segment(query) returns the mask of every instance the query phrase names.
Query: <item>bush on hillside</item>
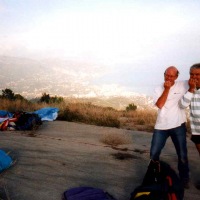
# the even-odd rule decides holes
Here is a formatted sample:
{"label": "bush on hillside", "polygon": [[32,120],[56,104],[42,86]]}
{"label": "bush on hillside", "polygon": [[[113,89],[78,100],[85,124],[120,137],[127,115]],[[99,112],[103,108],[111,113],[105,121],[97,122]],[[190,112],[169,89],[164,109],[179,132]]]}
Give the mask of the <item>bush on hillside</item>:
{"label": "bush on hillside", "polygon": [[49,94],[43,93],[41,98],[40,98],[39,102],[44,102],[48,104],[51,103],[60,103],[64,101],[63,97],[56,97],[58,96],[51,97]]}
{"label": "bush on hillside", "polygon": [[5,90],[2,90],[2,95],[0,95],[1,100],[2,99],[6,99],[11,101],[18,100],[25,101],[29,101],[21,95],[20,94],[16,94],[10,89],[6,88]]}
{"label": "bush on hillside", "polygon": [[138,108],[137,107],[133,102],[132,104],[130,104],[126,107],[126,111],[134,111]]}

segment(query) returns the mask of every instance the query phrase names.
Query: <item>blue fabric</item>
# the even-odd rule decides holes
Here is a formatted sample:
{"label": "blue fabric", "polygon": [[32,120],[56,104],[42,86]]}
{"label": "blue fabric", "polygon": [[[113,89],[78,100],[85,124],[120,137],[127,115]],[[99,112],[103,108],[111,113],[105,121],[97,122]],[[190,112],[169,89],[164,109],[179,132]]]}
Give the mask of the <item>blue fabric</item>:
{"label": "blue fabric", "polygon": [[0,150],[0,173],[11,166],[12,162],[12,158],[8,155],[2,150]]}
{"label": "blue fabric", "polygon": [[0,117],[6,117],[10,118],[14,115],[11,113],[7,111],[1,110],[0,110]]}
{"label": "blue fabric", "polygon": [[171,137],[173,143],[175,147],[178,157],[178,163],[179,175],[181,179],[189,180],[189,168],[187,155],[186,132],[186,127],[184,122],[181,126],[172,129],[164,130],[159,130],[155,129],[153,135],[151,144],[150,157],[152,160],[157,161],[158,161],[162,150],[163,149],[168,137]]}
{"label": "blue fabric", "polygon": [[49,107],[45,107],[47,108],[43,108],[33,112],[34,113],[38,114],[42,121],[52,121],[56,119],[57,118],[59,109],[57,108]]}
{"label": "blue fabric", "polygon": [[[42,121],[53,121],[57,118],[59,109],[57,108],[49,107],[45,107],[47,108],[44,108],[37,110],[33,112],[28,112],[30,113],[34,113],[38,114]],[[1,110],[0,111],[0,117],[6,117],[11,118],[13,117],[13,113],[7,111]]]}

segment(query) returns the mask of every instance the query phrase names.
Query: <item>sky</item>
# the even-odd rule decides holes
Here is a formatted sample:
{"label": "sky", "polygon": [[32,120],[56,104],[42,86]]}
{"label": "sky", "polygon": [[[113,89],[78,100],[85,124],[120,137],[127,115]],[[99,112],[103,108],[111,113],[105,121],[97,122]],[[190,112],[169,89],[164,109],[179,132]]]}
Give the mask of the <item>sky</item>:
{"label": "sky", "polygon": [[200,0],[167,0],[163,1],[157,0],[16,0],[0,0],[0,55],[22,57],[38,59],[47,58],[53,58],[90,63],[90,67],[98,65],[102,71],[98,77],[90,80],[91,84],[100,85],[112,84],[120,87],[124,90],[147,94],[151,94],[155,86],[163,81],[163,74],[166,67],[173,65],[179,69],[180,73],[179,80],[189,79],[189,67],[195,63],[200,62]]}

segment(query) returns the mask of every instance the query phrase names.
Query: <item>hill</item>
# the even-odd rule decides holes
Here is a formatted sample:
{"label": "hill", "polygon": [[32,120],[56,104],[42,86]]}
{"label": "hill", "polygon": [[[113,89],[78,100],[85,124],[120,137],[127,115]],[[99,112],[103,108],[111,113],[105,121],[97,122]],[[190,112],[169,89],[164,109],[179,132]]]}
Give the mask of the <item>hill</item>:
{"label": "hill", "polygon": [[120,86],[114,85],[96,85],[92,82],[98,75],[102,73],[102,68],[95,66],[90,67],[91,64],[71,61],[50,59],[48,60],[36,60],[25,58],[21,58],[0,56],[0,90],[8,88],[16,93],[20,94],[26,98],[31,99],[41,97],[42,93],[46,93],[55,96],[60,96],[77,101],[76,99],[94,103],[101,106],[112,107],[118,109],[124,109],[128,104],[133,103],[140,107],[146,108],[152,105],[152,98],[146,95],[130,92],[123,91]]}

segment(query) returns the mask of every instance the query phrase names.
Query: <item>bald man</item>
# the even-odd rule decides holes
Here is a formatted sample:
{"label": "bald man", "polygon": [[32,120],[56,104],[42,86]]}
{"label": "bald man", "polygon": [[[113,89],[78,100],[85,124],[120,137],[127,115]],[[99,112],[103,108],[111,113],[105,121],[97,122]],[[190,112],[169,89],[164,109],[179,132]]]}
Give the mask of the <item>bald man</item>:
{"label": "bald man", "polygon": [[178,69],[174,66],[170,66],[165,70],[164,75],[164,83],[155,89],[154,98],[154,102],[158,109],[158,113],[156,122],[151,143],[150,155],[151,161],[159,161],[159,159],[161,152],[164,147],[168,137],[171,137],[173,143],[175,147],[178,158],[178,165],[179,175],[184,188],[189,188],[189,169],[187,153],[186,132],[186,117],[185,110],[179,107],[179,101],[186,92],[188,90],[188,86],[187,81],[176,81],[178,77],[179,73]]}

